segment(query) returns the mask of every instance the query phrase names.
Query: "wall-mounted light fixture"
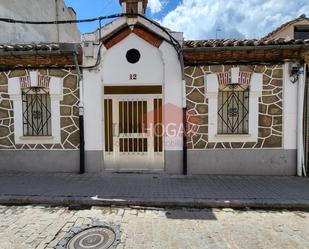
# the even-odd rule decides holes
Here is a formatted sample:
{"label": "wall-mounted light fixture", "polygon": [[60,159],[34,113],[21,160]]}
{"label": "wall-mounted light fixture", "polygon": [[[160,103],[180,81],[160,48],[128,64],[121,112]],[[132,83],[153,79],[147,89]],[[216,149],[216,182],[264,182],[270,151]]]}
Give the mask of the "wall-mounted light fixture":
{"label": "wall-mounted light fixture", "polygon": [[291,65],[290,63],[289,74],[289,78],[292,83],[296,83],[298,80],[299,79],[300,67],[298,64],[294,63],[292,63]]}

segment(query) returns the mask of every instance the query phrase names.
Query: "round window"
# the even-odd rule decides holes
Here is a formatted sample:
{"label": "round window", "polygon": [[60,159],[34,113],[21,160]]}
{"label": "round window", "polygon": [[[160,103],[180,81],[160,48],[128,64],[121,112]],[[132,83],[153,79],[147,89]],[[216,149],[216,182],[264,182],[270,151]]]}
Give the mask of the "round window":
{"label": "round window", "polygon": [[140,52],[136,49],[131,49],[127,51],[126,56],[128,62],[133,64],[138,62],[139,61],[141,56]]}

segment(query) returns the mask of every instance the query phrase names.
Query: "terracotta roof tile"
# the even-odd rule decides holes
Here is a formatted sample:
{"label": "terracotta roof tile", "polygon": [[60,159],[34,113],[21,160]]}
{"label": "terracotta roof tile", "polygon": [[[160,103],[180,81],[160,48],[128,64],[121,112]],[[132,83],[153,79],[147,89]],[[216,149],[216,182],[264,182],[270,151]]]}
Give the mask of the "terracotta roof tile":
{"label": "terracotta roof tile", "polygon": [[59,50],[60,48],[60,44],[56,43],[40,43],[36,44],[35,43],[31,44],[0,44],[0,51],[52,51]]}
{"label": "terracotta roof tile", "polygon": [[251,39],[245,39],[241,40],[233,39],[220,39],[198,40],[190,40],[184,41],[184,48],[189,48],[208,47],[212,48],[221,47],[234,47],[255,46],[259,46],[280,45],[309,45],[309,39],[304,40],[298,39],[300,40],[295,40],[279,38],[277,39],[268,40],[262,39],[263,40]]}

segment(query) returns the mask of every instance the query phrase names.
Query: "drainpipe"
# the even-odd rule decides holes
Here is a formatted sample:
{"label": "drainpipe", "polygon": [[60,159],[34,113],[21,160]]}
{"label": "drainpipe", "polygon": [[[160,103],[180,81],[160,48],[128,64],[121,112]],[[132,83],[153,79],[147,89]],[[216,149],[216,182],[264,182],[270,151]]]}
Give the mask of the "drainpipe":
{"label": "drainpipe", "polygon": [[302,174],[304,167],[304,153],[303,134],[304,136],[303,129],[303,125],[304,105],[304,89],[305,84],[304,79],[305,81],[304,72],[305,66],[301,68],[300,68],[299,72],[298,89],[298,93],[297,112],[298,116],[297,117],[297,176],[301,176],[304,174]]}
{"label": "drainpipe", "polygon": [[308,144],[307,137],[308,136],[307,129],[308,125],[307,122],[307,118],[308,110],[307,106],[308,100],[308,94],[306,93],[307,87],[308,89],[307,74],[307,66],[305,62],[304,67],[303,79],[304,89],[304,101],[303,106],[304,104],[303,111],[303,140],[302,161],[302,168],[303,174],[306,178],[307,177],[306,162],[307,164],[306,156],[308,152],[307,147],[307,142]]}
{"label": "drainpipe", "polygon": [[83,85],[83,78],[78,62],[77,53],[75,53],[74,56],[74,61],[76,68],[78,76],[79,86],[79,93],[80,97],[79,108],[79,120],[80,140],[80,166],[79,173],[81,174],[85,173],[85,151],[84,132],[84,104]]}
{"label": "drainpipe", "polygon": [[184,75],[184,63],[182,49],[180,54],[179,52],[179,58],[181,66],[182,76],[182,110],[183,118],[182,116],[183,128],[183,171],[183,175],[187,175],[188,171],[187,166],[187,115],[186,96],[186,83]]}
{"label": "drainpipe", "polygon": [[183,109],[183,130],[184,128],[183,133],[183,175],[187,175],[187,115],[186,98],[186,84],[185,80],[181,81],[183,82]]}

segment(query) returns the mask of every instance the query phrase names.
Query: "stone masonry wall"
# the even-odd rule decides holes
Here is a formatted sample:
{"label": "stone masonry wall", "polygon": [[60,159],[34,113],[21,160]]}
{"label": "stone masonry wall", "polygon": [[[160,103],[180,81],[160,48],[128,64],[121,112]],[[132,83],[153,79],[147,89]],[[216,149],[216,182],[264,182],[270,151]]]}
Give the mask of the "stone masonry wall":
{"label": "stone masonry wall", "polygon": [[187,104],[188,116],[188,129],[194,131],[189,134],[187,145],[189,149],[203,149],[256,148],[282,148],[282,99],[283,69],[281,64],[268,66],[262,65],[244,66],[246,65],[234,65],[234,67],[240,67],[240,71],[263,73],[263,90],[262,97],[259,98],[259,123],[258,129],[259,133],[257,142],[225,143],[208,143],[208,104],[205,96],[204,77],[205,74],[224,72],[229,70],[232,66],[228,65],[202,66],[185,67],[185,69]]}
{"label": "stone masonry wall", "polygon": [[8,72],[4,72],[0,73],[0,149],[34,150],[42,150],[51,149],[55,150],[72,149],[78,149],[80,144],[79,135],[79,115],[78,111],[79,97],[79,90],[76,71],[72,70],[51,69],[49,70],[40,70],[40,73],[46,75],[59,77],[63,78],[63,101],[60,102],[61,128],[61,144],[15,144],[14,137],[14,126],[13,103],[9,98],[8,91],[8,78],[24,76],[29,73],[25,70],[16,70]]}

